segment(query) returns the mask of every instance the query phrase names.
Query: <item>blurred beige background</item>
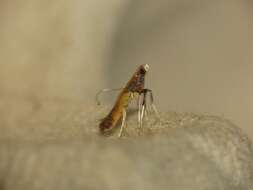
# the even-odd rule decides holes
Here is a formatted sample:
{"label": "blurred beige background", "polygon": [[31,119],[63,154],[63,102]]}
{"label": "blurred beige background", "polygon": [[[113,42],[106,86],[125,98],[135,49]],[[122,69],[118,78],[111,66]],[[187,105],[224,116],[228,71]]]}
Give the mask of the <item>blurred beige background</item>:
{"label": "blurred beige background", "polygon": [[33,99],[48,98],[54,98],[83,101],[84,106],[88,104],[94,104],[94,94],[101,88],[122,86],[139,64],[148,63],[151,69],[147,79],[147,87],[153,89],[159,109],[184,112],[201,112],[224,116],[237,124],[253,137],[253,130],[251,126],[253,109],[252,97],[253,67],[251,63],[253,59],[253,21],[252,2],[248,0],[216,0],[212,1],[202,0],[176,0],[164,1],[160,0],[126,1],[110,0],[106,1],[90,0],[75,0],[71,1],[57,0],[50,1],[40,0],[12,1],[2,0],[0,4],[0,96],[13,98],[28,97]]}
{"label": "blurred beige background", "polygon": [[105,71],[104,71],[107,54],[109,50],[110,42],[114,35],[115,27],[123,6],[125,2],[116,0],[112,0],[108,2],[104,1],[85,0],[87,1],[77,0],[70,1],[60,0],[47,1],[42,0],[10,1],[0,1],[0,23],[1,27],[0,34],[0,60],[1,64],[0,73],[0,79],[1,93],[7,93],[40,97],[56,97],[82,100],[87,103],[94,99],[94,94],[104,86]]}

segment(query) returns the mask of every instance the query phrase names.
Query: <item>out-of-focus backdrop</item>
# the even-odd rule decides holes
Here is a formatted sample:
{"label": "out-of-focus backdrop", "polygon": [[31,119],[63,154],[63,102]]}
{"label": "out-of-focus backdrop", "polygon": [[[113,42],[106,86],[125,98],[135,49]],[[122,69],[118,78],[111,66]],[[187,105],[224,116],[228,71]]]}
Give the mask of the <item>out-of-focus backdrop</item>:
{"label": "out-of-focus backdrop", "polygon": [[[226,117],[234,122],[242,128],[253,138],[253,99],[253,63],[253,3],[248,0],[216,0],[212,1],[202,0],[171,0],[167,1],[157,0],[127,1],[109,0],[105,1],[91,0],[75,0],[71,1],[57,0],[50,1],[46,0],[9,1],[3,0],[0,4],[0,91],[1,104],[5,105],[4,100],[18,101],[18,99],[26,98],[36,102],[42,99],[57,99],[83,102],[84,107],[90,104],[94,104],[94,96],[99,89],[107,87],[121,87],[127,81],[138,65],[148,63],[150,68],[146,83],[154,92],[158,109],[163,111],[196,112],[207,113]],[[10,109],[1,105],[1,125],[8,116],[8,122],[17,118],[22,111],[16,111],[23,105],[18,104]]]}

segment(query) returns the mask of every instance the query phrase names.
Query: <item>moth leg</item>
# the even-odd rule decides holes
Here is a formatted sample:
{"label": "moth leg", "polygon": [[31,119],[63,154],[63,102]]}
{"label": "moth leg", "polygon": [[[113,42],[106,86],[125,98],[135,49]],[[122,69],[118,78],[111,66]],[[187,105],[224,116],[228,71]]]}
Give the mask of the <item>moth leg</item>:
{"label": "moth leg", "polygon": [[159,113],[154,103],[154,98],[153,93],[151,89],[145,89],[148,93],[149,91],[149,95],[151,107],[158,118],[160,117]]}
{"label": "moth leg", "polygon": [[121,137],[123,132],[124,126],[125,128],[126,118],[126,109],[123,108],[123,112],[122,121],[119,134],[118,133],[118,137]]}
{"label": "moth leg", "polygon": [[148,108],[147,110],[148,106],[146,106],[145,108],[144,115],[144,119],[145,117],[147,121],[149,119],[148,116]]}
{"label": "moth leg", "polygon": [[141,125],[141,98],[142,94],[139,94],[138,98],[137,102],[138,100],[138,123],[140,127]]}
{"label": "moth leg", "polygon": [[145,90],[142,92],[140,93],[143,94],[143,97],[141,105],[140,114],[140,127],[142,127],[143,120],[144,116],[144,114],[146,111],[146,97],[147,91]]}
{"label": "moth leg", "polygon": [[142,104],[141,111],[140,123],[140,127],[142,127],[143,119],[145,110],[145,106],[143,105]]}

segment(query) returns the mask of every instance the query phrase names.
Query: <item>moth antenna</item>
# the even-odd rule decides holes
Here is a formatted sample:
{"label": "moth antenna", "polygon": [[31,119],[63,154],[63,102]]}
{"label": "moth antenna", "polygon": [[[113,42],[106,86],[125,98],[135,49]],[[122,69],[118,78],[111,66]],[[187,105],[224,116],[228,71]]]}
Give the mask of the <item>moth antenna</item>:
{"label": "moth antenna", "polygon": [[98,106],[99,105],[101,104],[101,103],[99,99],[99,97],[102,93],[107,92],[116,91],[124,89],[122,88],[106,88],[104,89],[103,89],[97,92],[96,97],[95,95],[95,100]]}

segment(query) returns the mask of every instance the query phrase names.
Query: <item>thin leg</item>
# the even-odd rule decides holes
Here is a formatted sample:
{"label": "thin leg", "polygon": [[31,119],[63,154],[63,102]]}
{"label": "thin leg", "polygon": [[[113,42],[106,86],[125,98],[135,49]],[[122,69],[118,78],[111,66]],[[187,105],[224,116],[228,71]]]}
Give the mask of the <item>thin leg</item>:
{"label": "thin leg", "polygon": [[123,130],[125,125],[126,119],[126,111],[127,110],[123,109],[123,113],[121,126],[120,131],[118,135],[118,137],[121,137],[122,135]]}
{"label": "thin leg", "polygon": [[147,110],[148,106],[146,104],[144,114],[144,119],[145,117],[147,121],[148,119],[148,108]]}
{"label": "thin leg", "polygon": [[148,89],[146,89],[149,93],[150,97],[149,95],[150,99],[151,107],[155,113],[157,117],[161,117],[159,115],[159,113],[154,103],[154,99],[153,95],[152,90]]}
{"label": "thin leg", "polygon": [[145,105],[142,105],[141,112],[140,125],[141,128],[142,126],[143,120],[145,109]]}
{"label": "thin leg", "polygon": [[141,107],[140,120],[140,127],[142,127],[143,119],[144,118],[144,114],[146,111],[146,97],[147,91],[145,91],[147,90],[143,91],[143,98]]}
{"label": "thin leg", "polygon": [[161,116],[160,115],[155,105],[156,104],[153,104],[151,105],[157,117]]}
{"label": "thin leg", "polygon": [[143,94],[139,94],[138,99],[138,118],[139,128],[141,125],[141,113],[143,98]]}
{"label": "thin leg", "polygon": [[[159,113],[154,103],[154,99],[153,95],[152,90],[148,89],[143,89],[143,90],[140,94],[138,98],[138,119],[139,127],[142,127],[144,115],[148,120],[147,113],[148,109],[149,111],[148,107],[149,105],[147,105],[146,99],[147,97],[147,95],[149,92],[150,106],[153,111],[156,114],[157,118],[160,118]],[[142,99],[140,98],[141,96],[142,98]]]}
{"label": "thin leg", "polygon": [[141,124],[141,93],[138,97],[138,123],[140,127]]}

